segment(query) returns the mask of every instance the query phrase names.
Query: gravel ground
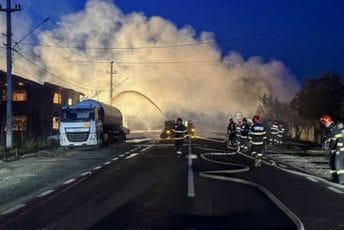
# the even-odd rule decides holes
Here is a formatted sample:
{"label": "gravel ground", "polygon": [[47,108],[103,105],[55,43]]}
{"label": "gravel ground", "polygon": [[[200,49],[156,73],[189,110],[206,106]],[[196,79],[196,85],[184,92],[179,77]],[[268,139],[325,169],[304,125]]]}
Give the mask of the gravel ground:
{"label": "gravel ground", "polygon": [[269,157],[279,162],[292,166],[299,168],[311,174],[325,178],[330,180],[331,178],[330,170],[329,165],[329,157],[323,156],[309,156],[295,155],[291,155],[283,153],[272,153],[268,154],[265,154]]}
{"label": "gravel ground", "polygon": [[[316,147],[305,144],[294,142],[286,142],[286,145],[280,146],[268,146],[267,149],[266,156],[278,162],[286,164],[303,170],[309,173],[326,179],[331,180],[331,175],[329,165],[329,155],[325,152]],[[206,135],[211,136],[214,138],[222,138],[226,140],[227,136],[226,136],[218,132],[203,134]]]}

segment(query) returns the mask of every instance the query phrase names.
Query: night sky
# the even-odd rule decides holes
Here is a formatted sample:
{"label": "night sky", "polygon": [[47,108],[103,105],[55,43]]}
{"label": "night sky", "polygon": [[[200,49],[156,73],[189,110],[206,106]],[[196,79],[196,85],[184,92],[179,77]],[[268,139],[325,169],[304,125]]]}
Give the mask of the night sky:
{"label": "night sky", "polygon": [[[115,0],[115,4],[126,14],[134,11],[141,12],[148,17],[156,15],[172,21],[179,28],[189,24],[198,35],[203,31],[213,32],[223,55],[227,55],[229,51],[235,51],[240,53],[246,58],[253,56],[262,56],[265,60],[276,59],[282,61],[289,69],[291,73],[296,75],[301,82],[305,79],[317,76],[323,71],[337,71],[344,80],[344,61],[343,57],[344,49],[344,1],[338,0],[309,0],[305,1],[293,0],[247,0],[243,1],[223,0],[175,0],[171,1],[145,0]],[[17,0],[12,3],[20,3],[28,9],[24,10],[37,21],[46,17],[52,17],[44,28],[53,28],[56,23],[62,15],[82,9],[86,1],[74,0],[47,1],[43,0]],[[0,1],[5,6],[5,0]]]}

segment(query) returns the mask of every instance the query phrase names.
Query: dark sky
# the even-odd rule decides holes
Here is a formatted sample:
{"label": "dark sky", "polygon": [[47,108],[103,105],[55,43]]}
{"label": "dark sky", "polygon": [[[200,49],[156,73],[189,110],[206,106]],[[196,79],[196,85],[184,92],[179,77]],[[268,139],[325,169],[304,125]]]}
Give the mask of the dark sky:
{"label": "dark sky", "polygon": [[[115,4],[125,13],[136,11],[143,12],[147,17],[155,15],[160,16],[173,22],[180,28],[186,25],[192,26],[198,34],[203,31],[213,32],[223,55],[225,55],[230,51],[240,52],[245,58],[252,56],[262,56],[265,60],[276,59],[281,61],[301,80],[316,76],[325,71],[336,71],[344,78],[344,1],[340,0],[218,0],[114,0]],[[31,3],[32,10],[43,17],[49,16],[53,19],[48,23],[52,26],[61,15],[82,9],[86,1],[82,0],[65,0],[57,1],[35,0],[18,0]]]}

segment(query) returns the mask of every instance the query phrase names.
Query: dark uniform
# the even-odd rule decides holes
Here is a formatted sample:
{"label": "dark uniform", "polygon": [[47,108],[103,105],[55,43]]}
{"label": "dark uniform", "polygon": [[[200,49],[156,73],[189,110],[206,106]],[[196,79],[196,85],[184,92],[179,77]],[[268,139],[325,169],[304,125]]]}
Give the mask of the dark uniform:
{"label": "dark uniform", "polygon": [[183,140],[184,142],[186,131],[187,133],[186,127],[183,125],[182,120],[181,118],[178,118],[177,121],[172,130],[174,133],[175,140],[175,144],[177,151],[178,154],[182,154]]}
{"label": "dark uniform", "polygon": [[278,139],[279,127],[277,123],[275,123],[270,126],[269,135],[269,140],[268,140],[270,144],[274,145],[275,144],[279,141],[276,140]]}
{"label": "dark uniform", "polygon": [[283,142],[283,138],[285,130],[282,124],[279,124],[277,138],[277,144],[282,144]]}
{"label": "dark uniform", "polygon": [[229,125],[228,123],[227,131],[229,138],[228,144],[231,145],[235,145],[236,131],[236,125],[231,117],[230,121]]}
{"label": "dark uniform", "polygon": [[243,122],[241,126],[240,133],[240,148],[246,150],[247,152],[248,148],[248,138],[250,129],[250,125],[248,123],[246,119],[243,119]]}
{"label": "dark uniform", "polygon": [[328,127],[329,131],[329,132],[326,138],[326,143],[327,141],[330,151],[330,165],[332,176],[333,181],[335,181],[341,184],[344,184],[344,133],[343,124],[338,122],[337,126],[335,123],[330,123],[332,124]]}
{"label": "dark uniform", "polygon": [[261,159],[263,152],[265,149],[265,144],[266,134],[264,126],[257,122],[255,122],[251,128],[249,134],[249,138],[251,145],[251,155],[257,156],[256,157],[256,161],[255,166],[260,166],[261,164]]}

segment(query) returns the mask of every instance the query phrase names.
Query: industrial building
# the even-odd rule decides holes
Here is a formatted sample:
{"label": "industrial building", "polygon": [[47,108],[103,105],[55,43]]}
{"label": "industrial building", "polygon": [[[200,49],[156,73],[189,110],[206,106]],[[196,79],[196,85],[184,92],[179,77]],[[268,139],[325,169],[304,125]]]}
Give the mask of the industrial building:
{"label": "industrial building", "polygon": [[[80,102],[80,97],[84,95],[79,92],[53,84],[45,82],[42,84],[32,81],[16,75],[12,73],[13,97],[13,142],[18,145],[27,139],[46,137],[58,133],[58,119],[60,112],[62,106],[72,105]],[[0,145],[4,145],[6,136],[6,72],[0,70]]]}

